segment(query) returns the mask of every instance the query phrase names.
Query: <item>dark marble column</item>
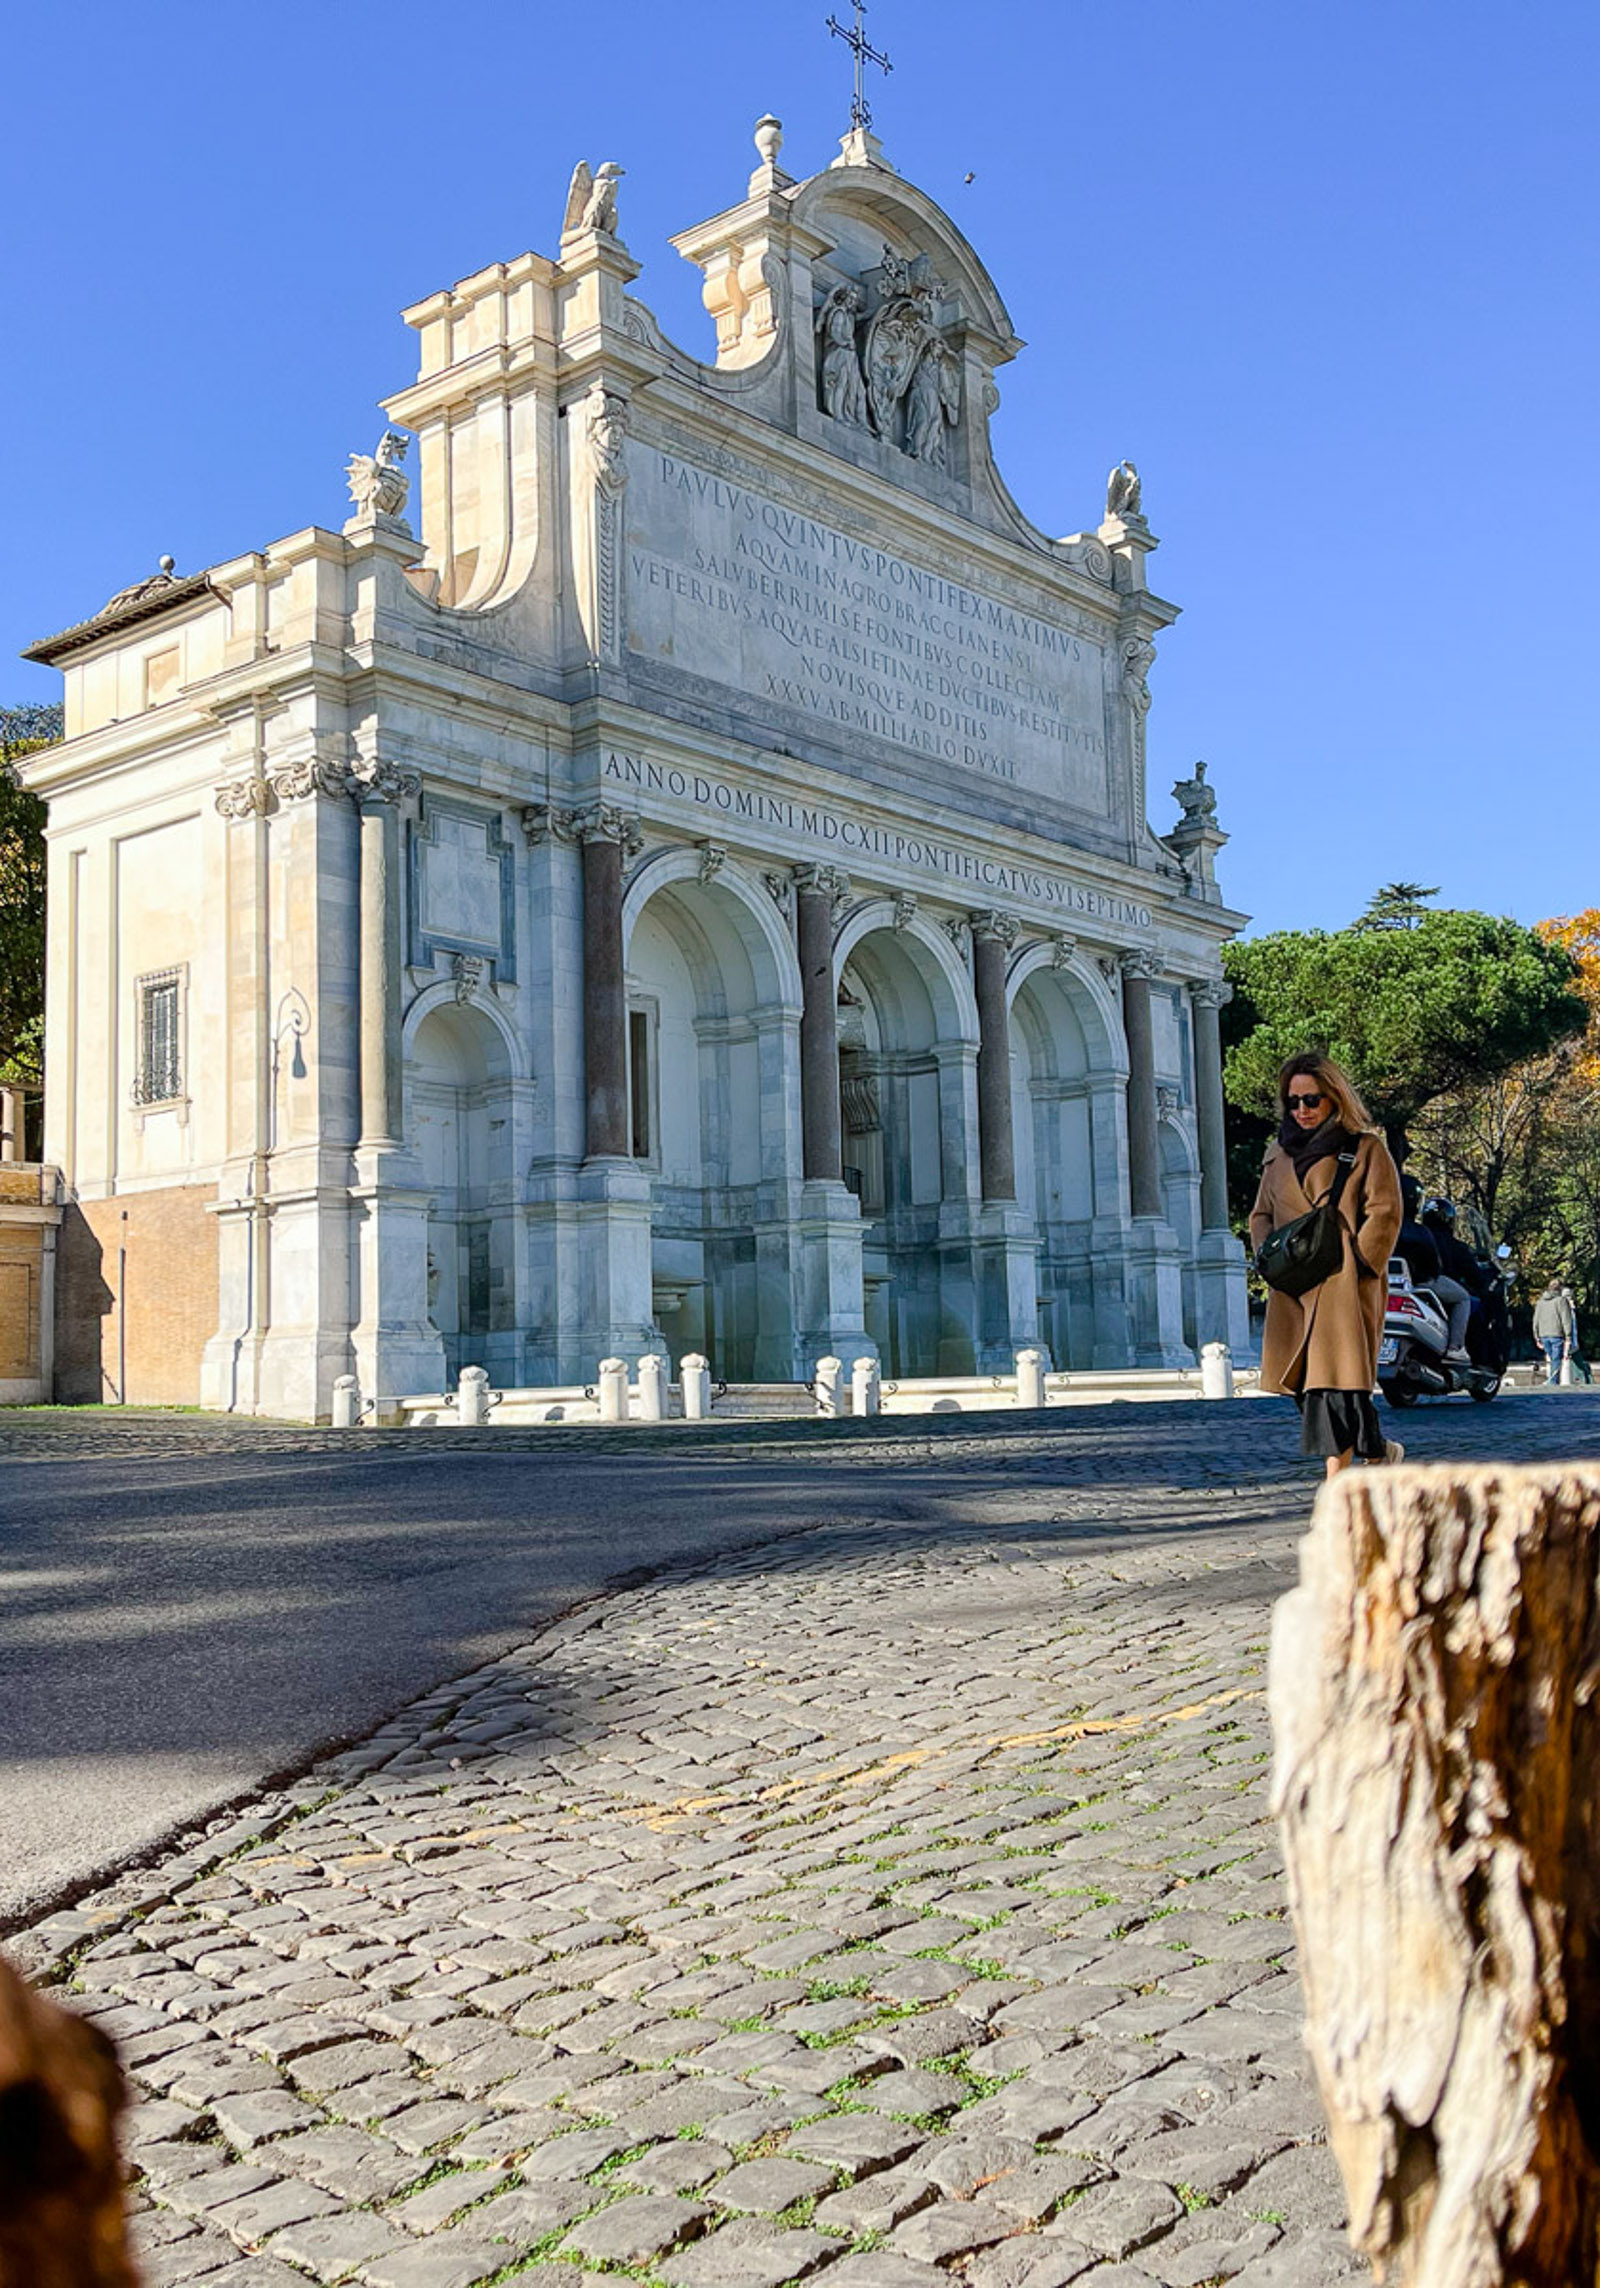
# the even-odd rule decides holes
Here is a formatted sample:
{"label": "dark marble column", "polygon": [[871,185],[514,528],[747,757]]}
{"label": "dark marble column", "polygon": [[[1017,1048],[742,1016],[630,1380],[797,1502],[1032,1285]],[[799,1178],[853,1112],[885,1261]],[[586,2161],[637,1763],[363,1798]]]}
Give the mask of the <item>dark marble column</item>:
{"label": "dark marble column", "polygon": [[363,1145],[400,1143],[403,1125],[401,1048],[400,804],[418,793],[418,776],[379,762],[362,762],[353,767],[347,782],[359,809],[359,1026],[360,1140]]}
{"label": "dark marble column", "polygon": [[1154,1070],[1153,1032],[1149,993],[1156,966],[1152,955],[1140,952],[1122,956],[1124,1022],[1130,1065],[1127,1087],[1127,1120],[1130,1163],[1130,1211],[1134,1218],[1157,1218],[1162,1212],[1157,1125],[1158,1107]]}
{"label": "dark marble column", "polygon": [[837,1044],[837,991],[833,970],[833,916],[835,900],[847,888],[846,879],[836,868],[805,864],[795,870],[798,956],[804,990],[800,1034],[803,1170],[805,1180],[842,1181],[841,1125]]}
{"label": "dark marble column", "polygon": [[1203,980],[1191,988],[1194,1029],[1195,1076],[1201,1167],[1201,1223],[1204,1231],[1229,1229],[1225,1126],[1219,1012],[1231,997],[1233,988],[1221,980]]}
{"label": "dark marble column", "polygon": [[981,1191],[984,1201],[1015,1201],[1014,1147],[1006,974],[1009,951],[1019,933],[1016,918],[996,911],[978,911],[968,915],[973,941],[974,986],[980,1025],[977,1080]]}
{"label": "dark marble column", "polygon": [[627,1084],[627,1034],[622,931],[622,875],[624,847],[637,831],[633,821],[603,805],[579,818],[576,828],[582,845],[583,891],[585,1146],[587,1157],[627,1158],[630,1148]]}

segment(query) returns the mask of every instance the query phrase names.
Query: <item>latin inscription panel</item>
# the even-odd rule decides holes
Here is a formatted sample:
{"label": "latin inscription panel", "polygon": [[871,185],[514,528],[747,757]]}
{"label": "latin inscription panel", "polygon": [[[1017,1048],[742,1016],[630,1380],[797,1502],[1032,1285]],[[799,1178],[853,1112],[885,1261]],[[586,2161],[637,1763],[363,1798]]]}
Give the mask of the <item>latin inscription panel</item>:
{"label": "latin inscription panel", "polygon": [[1107,809],[1102,646],[953,579],[651,446],[633,443],[626,493],[628,649],[813,721],[838,746],[865,735],[1102,816]]}

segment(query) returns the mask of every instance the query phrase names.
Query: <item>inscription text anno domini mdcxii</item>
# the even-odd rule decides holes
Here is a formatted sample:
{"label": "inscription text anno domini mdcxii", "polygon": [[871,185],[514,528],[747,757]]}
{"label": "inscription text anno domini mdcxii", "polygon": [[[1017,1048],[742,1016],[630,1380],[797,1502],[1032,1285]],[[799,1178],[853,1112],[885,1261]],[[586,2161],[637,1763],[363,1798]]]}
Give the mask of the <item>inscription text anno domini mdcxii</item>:
{"label": "inscription text anno domini mdcxii", "polygon": [[1106,808],[1103,652],[1096,643],[662,451],[631,445],[634,480],[627,489],[630,648],[769,703],[793,709],[837,733],[862,734],[961,765],[1097,814]]}

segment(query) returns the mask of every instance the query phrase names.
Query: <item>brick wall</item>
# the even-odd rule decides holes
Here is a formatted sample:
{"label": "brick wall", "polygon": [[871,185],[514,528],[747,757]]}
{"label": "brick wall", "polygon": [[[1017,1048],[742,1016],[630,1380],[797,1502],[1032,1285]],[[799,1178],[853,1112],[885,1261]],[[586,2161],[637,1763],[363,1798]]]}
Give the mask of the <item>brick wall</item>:
{"label": "brick wall", "polygon": [[[66,1206],[58,1242],[56,1353],[56,1395],[60,1402],[199,1403],[202,1346],[216,1330],[218,1303],[218,1242],[215,1218],[204,1211],[215,1187],[195,1185],[132,1193]],[[125,1335],[127,1390],[119,1390],[119,1335]]]}

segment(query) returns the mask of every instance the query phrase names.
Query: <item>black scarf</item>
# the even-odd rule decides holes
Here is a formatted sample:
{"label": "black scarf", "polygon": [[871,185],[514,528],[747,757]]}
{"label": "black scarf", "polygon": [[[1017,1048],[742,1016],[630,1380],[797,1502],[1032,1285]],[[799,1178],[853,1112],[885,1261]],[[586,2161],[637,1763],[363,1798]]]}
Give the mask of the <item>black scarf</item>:
{"label": "black scarf", "polygon": [[1277,1141],[1294,1166],[1296,1175],[1303,1187],[1312,1166],[1319,1161],[1356,1148],[1357,1140],[1341,1124],[1335,1112],[1314,1130],[1304,1131],[1286,1109],[1279,1129]]}

